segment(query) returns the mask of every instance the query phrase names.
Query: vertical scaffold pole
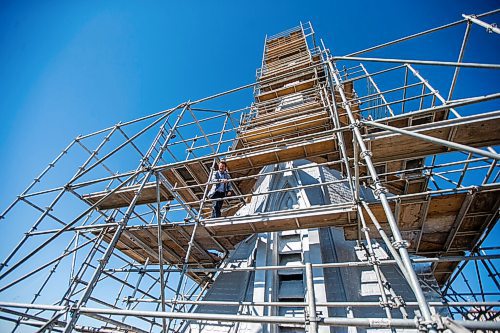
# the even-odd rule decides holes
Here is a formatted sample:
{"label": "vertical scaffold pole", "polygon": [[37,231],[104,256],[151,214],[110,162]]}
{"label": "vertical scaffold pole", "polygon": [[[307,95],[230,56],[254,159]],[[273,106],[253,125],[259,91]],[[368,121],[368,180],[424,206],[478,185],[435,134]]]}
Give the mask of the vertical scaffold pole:
{"label": "vertical scaffold pole", "polygon": [[[184,277],[186,273],[192,248],[195,242],[195,236],[199,223],[204,206],[208,193],[208,187],[209,189],[212,174],[215,167],[215,159],[213,160],[211,171],[210,169],[209,177],[206,188],[204,190],[203,197],[200,203],[199,211],[195,220],[195,225],[192,232],[185,258],[182,270],[180,274],[179,280],[177,288],[175,298],[173,299],[177,300],[179,295]],[[215,155],[218,155],[221,145],[221,141],[222,141],[230,114],[228,112],[225,118],[220,136],[217,145]],[[167,332],[169,331],[171,326],[172,320],[170,320],[167,328]],[[172,308],[172,312],[176,311],[175,310],[175,302]]]}
{"label": "vertical scaffold pole", "polygon": [[378,259],[375,253],[371,242],[371,238],[369,234],[369,228],[368,228],[363,214],[361,205],[357,204],[357,209],[362,228],[361,231],[363,232],[367,245],[368,259],[371,264],[376,275],[378,285],[381,296],[382,302],[382,306],[385,312],[388,319],[391,319],[392,317],[391,311],[384,285],[382,281],[381,272],[379,265]]}
{"label": "vertical scaffold pole", "polygon": [[[84,306],[90,297],[101,274],[114,250],[117,243],[129,220],[141,193],[154,171],[153,169],[161,158],[166,147],[171,138],[176,127],[181,120],[188,105],[185,103],[174,124],[165,140],[161,146],[159,151],[152,164],[148,167],[145,175],[134,197],[117,228],[112,238],[109,243],[107,248],[100,261],[84,293],[81,298],[74,307],[68,310],[73,314],[64,329],[64,333],[69,333],[73,331],[75,325],[80,315],[79,310],[80,307]],[[151,145],[154,146],[159,142],[159,138]],[[55,314],[54,318],[59,315]],[[148,160],[146,158],[143,163]],[[163,127],[159,130],[163,130]]]}
{"label": "vertical scaffold pole", "polygon": [[312,265],[309,261],[305,264],[306,272],[307,295],[308,311],[309,329],[309,333],[318,333],[318,319],[317,317],[315,296],[314,287],[313,274]]}
{"label": "vertical scaffold pole", "polygon": [[[161,311],[164,312],[166,311],[165,306],[165,283],[163,265],[163,244],[162,235],[160,203],[160,183],[158,173],[156,173],[156,199],[157,203],[156,212],[156,216],[158,228],[157,233],[158,250],[160,282]],[[162,324],[163,332],[165,333],[167,332],[166,327],[166,319],[162,317]]]}
{"label": "vertical scaffold pole", "polygon": [[330,74],[334,80],[337,87],[352,127],[353,136],[355,137],[361,149],[361,154],[365,161],[370,174],[375,186],[375,194],[378,195],[381,202],[395,240],[394,244],[398,249],[405,268],[406,267],[409,283],[415,295],[426,326],[429,332],[433,333],[437,333],[432,320],[429,306],[426,300],[413,267],[406,247],[406,243],[402,237],[388,201],[385,194],[386,190],[382,185],[380,181],[370,156],[371,152],[367,149],[358,126],[360,125],[355,119],[342,87],[336,71],[331,60],[328,63]]}

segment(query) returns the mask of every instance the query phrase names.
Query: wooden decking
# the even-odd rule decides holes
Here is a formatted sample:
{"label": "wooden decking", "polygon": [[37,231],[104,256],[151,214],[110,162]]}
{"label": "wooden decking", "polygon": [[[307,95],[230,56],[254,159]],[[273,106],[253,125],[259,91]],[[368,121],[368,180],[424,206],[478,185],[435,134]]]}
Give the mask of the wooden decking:
{"label": "wooden decking", "polygon": [[[291,138],[280,143],[271,143],[267,149],[257,148],[247,149],[248,152],[234,154],[226,159],[233,178],[258,174],[263,166],[300,159],[310,159],[320,156],[329,161],[335,161],[339,159],[338,144],[333,134],[318,133],[310,135],[308,140],[301,137]],[[500,126],[500,115],[495,114],[495,118],[481,119],[473,119],[469,122],[464,122],[468,117],[462,118],[460,122],[456,120],[444,120],[430,124],[419,125],[406,128],[431,136],[444,139],[474,147],[492,146],[500,144],[500,137],[496,131]],[[372,158],[375,163],[391,163],[395,161],[404,161],[416,159],[435,154],[445,153],[449,151],[446,147],[398,134],[393,134],[385,131],[366,135],[368,146],[372,153]],[[166,169],[163,173],[174,189],[181,188],[177,192],[182,199],[196,209],[200,205],[193,202],[201,199],[208,177],[211,161],[188,163],[184,165]],[[98,209],[110,209],[128,206],[139,186],[135,185],[124,188],[109,196],[98,205]],[[149,183],[141,194],[138,204],[152,203],[156,201],[156,193],[154,183]],[[236,182],[235,187],[242,193],[249,193],[255,181],[251,179]],[[109,191],[89,194],[82,197],[91,204],[95,204],[105,196]],[[161,200],[167,200],[173,197],[162,184],[161,189]],[[348,150],[348,154],[352,156],[353,152]],[[188,184],[195,187],[187,189]],[[400,120],[399,124],[405,124]]]}
{"label": "wooden decking", "polygon": [[[226,157],[236,194],[251,194],[258,175],[264,166],[303,159],[319,162],[338,162],[341,156],[337,134],[342,132],[348,156],[353,161],[354,155],[350,123],[337,90],[327,90],[320,57],[310,53],[302,31],[294,31],[287,35],[267,42],[262,69],[256,87],[252,112],[240,125],[231,151]],[[434,197],[426,194],[428,178],[418,168],[424,165],[424,157],[450,152],[449,148],[410,137],[374,128],[362,127],[363,137],[378,171],[392,174],[380,178],[392,194],[402,195],[400,200],[391,204],[403,236],[409,243],[409,251],[417,255],[429,256],[458,255],[471,250],[490,223],[498,218],[499,189],[466,193],[449,193]],[[204,206],[201,223],[194,237],[194,246],[190,258],[191,267],[215,268],[223,260],[220,254],[233,249],[236,244],[250,235],[256,233],[308,228],[343,227],[346,239],[355,240],[358,236],[357,212],[354,203],[320,206],[299,210],[261,213],[248,216],[233,216],[242,204],[249,199],[228,199],[229,207],[220,219],[209,219],[210,204]],[[448,109],[435,112],[411,113],[377,121],[391,126],[474,147],[483,147],[499,145],[500,112],[493,112],[484,116],[471,116],[447,121]],[[198,212],[208,184],[214,159],[208,158],[163,166],[160,187],[160,201],[176,200]],[[158,263],[157,226],[129,227],[121,236],[116,248],[142,264],[148,257],[151,263]],[[193,230],[193,224],[186,223],[162,226],[163,260],[175,266],[182,266]],[[102,210],[129,206],[138,190],[138,185],[132,185],[111,194],[107,191],[93,193],[82,196],[86,201]],[[341,84],[356,120],[362,119],[358,96],[351,80]],[[148,183],[138,197],[137,205],[156,203],[157,199],[156,183]],[[440,263],[434,266],[437,280],[442,284],[448,279],[457,263]],[[369,205],[387,233],[391,235],[381,204],[374,202]],[[190,272],[191,277],[198,282],[208,281],[212,278],[204,272]],[[114,230],[109,228],[104,240],[110,242]],[[331,113],[336,110],[339,128],[334,126],[335,120]],[[368,170],[361,164],[360,175],[365,176]],[[371,237],[378,237],[375,228],[370,228]]]}
{"label": "wooden decking", "polygon": [[[136,185],[123,187],[111,194],[111,190],[107,191],[94,192],[94,193],[83,195],[83,199],[92,205],[97,204],[97,208],[102,210],[126,207],[130,205],[140,186],[139,184]],[[156,185],[155,183],[147,183],[140,194],[136,205],[148,204],[156,202],[157,198]],[[160,201],[172,200],[173,198],[172,194],[161,184],[160,189],[161,196]]]}
{"label": "wooden decking", "polygon": [[[227,159],[230,171],[261,167],[265,165],[289,161],[304,158],[329,154],[338,157],[337,143],[332,134],[318,134],[313,138],[306,140],[300,138],[288,140],[269,149],[263,149],[231,156]],[[445,120],[429,124],[407,127],[406,129],[418,132],[427,135],[474,147],[494,146],[500,144],[500,138],[496,132],[500,125],[500,115],[496,115],[494,119],[478,119],[468,123],[466,117],[460,122],[456,120]],[[376,163],[381,163],[393,161],[414,159],[448,152],[448,148],[440,145],[397,134],[393,134],[386,131],[373,134],[367,134],[368,146],[372,153],[372,160]],[[348,149],[348,154],[352,156],[353,152]]]}
{"label": "wooden decking", "polygon": [[[403,238],[409,242],[409,252],[418,255],[435,257],[444,256],[464,255],[465,251],[470,251],[476,243],[479,237],[490,224],[498,219],[498,212],[500,201],[500,188],[496,190],[476,193],[472,191],[467,193],[453,194],[429,197],[423,195],[404,200],[399,203],[397,209],[395,203],[391,204],[393,212],[400,212],[395,215]],[[452,272],[457,262],[438,263],[434,269],[438,283],[444,283]],[[378,205],[373,205],[372,210],[384,229],[391,234],[382,207]],[[346,239],[352,240],[357,239],[358,235],[356,226],[349,226],[344,229]],[[370,234],[374,237],[379,237],[375,228],[370,228]]]}
{"label": "wooden decking", "polygon": [[[404,238],[409,241],[409,251],[414,254],[431,257],[461,255],[466,251],[470,251],[479,237],[488,225],[497,219],[500,202],[500,188],[484,192],[452,194],[437,196],[411,196],[404,198],[398,203],[391,202],[392,210],[398,212],[395,216]],[[342,205],[313,207],[306,209],[263,213],[247,216],[234,216],[207,220],[199,227],[194,239],[195,245],[191,258],[192,267],[214,268],[223,259],[214,253],[233,249],[237,243],[252,234],[296,229],[330,227],[343,227],[346,240],[356,240],[358,236],[357,215],[356,209],[352,203],[346,203]],[[121,236],[117,248],[142,264],[149,257],[151,263],[158,263],[157,245],[157,225],[145,227],[131,227]],[[165,261],[173,265],[181,265],[193,230],[193,224],[173,224],[162,227],[162,235]],[[444,283],[455,267],[457,262],[437,263],[435,270],[438,283]],[[381,204],[376,202],[368,204],[388,235],[392,235]],[[370,233],[373,238],[380,238],[375,228],[371,224]],[[105,238],[106,242],[110,240],[114,230],[109,230]],[[193,278],[201,279],[207,276],[203,274],[193,273]],[[365,213],[365,218],[370,221],[369,216]]]}
{"label": "wooden decking", "polygon": [[[197,231],[195,236],[194,245],[191,252],[189,264],[191,268],[215,268],[224,258],[222,256],[226,250],[232,250],[236,244],[247,237],[243,235],[230,235],[223,237],[212,238],[207,229],[200,227]],[[159,264],[157,226],[140,227],[131,227],[123,232],[116,246],[116,248],[139,263],[145,263],[148,257],[150,264]],[[164,263],[179,267],[183,264],[186,253],[193,230],[193,225],[186,225],[179,224],[175,225],[163,225],[161,236],[163,244],[163,257]],[[196,282],[211,282],[210,274],[205,272],[190,272],[189,274]],[[113,228],[108,230],[104,237],[104,241],[109,243],[115,231]]]}

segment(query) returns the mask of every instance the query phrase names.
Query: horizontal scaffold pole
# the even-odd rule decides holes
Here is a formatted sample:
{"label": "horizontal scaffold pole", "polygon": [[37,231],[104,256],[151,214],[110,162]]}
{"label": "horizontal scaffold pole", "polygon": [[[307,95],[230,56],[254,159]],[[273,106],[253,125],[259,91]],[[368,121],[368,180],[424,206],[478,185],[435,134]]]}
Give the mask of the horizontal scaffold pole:
{"label": "horizontal scaffold pole", "polygon": [[382,58],[360,57],[332,56],[329,60],[336,61],[362,61],[373,62],[396,63],[416,64],[420,65],[441,66],[462,67],[473,68],[496,69],[500,69],[500,64],[471,63],[439,61],[408,59]]}
{"label": "horizontal scaffold pole", "polygon": [[[174,312],[144,311],[131,310],[113,309],[81,307],[78,312],[83,315],[90,315],[94,314],[160,318],[203,321],[217,321],[236,322],[290,324],[296,324],[301,325],[305,323],[306,318],[302,317],[268,316],[235,315],[217,314],[190,313]],[[338,326],[343,327],[350,326],[374,328],[417,328],[419,325],[418,321],[411,319],[364,318],[354,318],[332,317],[323,318],[319,317],[318,324],[324,326]],[[500,330],[500,322],[464,321],[458,320],[454,322],[467,328],[475,329]],[[30,309],[53,310],[64,310],[65,307],[49,305],[0,302],[0,307],[26,308]]]}
{"label": "horizontal scaffold pole", "polygon": [[[188,272],[225,272],[250,271],[273,270],[301,270],[305,268],[305,264],[293,264],[295,265],[277,266],[238,267],[203,268],[192,268],[185,270]],[[500,259],[500,254],[491,254],[493,255],[471,256],[457,256],[426,258],[415,258],[410,260],[415,264],[420,263],[452,262],[486,260],[493,260]],[[342,262],[330,263],[312,264],[312,268],[352,268],[369,266],[373,265],[366,261],[353,261],[351,262]],[[110,273],[127,272],[159,272],[159,268],[144,268],[112,268],[105,270]],[[380,265],[393,265],[397,263],[395,259],[386,259],[378,261]],[[178,272],[181,270],[177,268],[172,268],[163,270],[166,272]]]}
{"label": "horizontal scaffold pole", "polygon": [[[467,18],[462,20],[456,21],[451,23],[430,29],[404,37],[388,42],[375,46],[365,49],[351,53],[345,56],[353,56],[373,51],[392,45],[409,40],[428,34],[456,26],[467,22]],[[499,8],[491,11],[480,14],[474,16],[477,18],[483,17],[495,14],[499,12]]]}

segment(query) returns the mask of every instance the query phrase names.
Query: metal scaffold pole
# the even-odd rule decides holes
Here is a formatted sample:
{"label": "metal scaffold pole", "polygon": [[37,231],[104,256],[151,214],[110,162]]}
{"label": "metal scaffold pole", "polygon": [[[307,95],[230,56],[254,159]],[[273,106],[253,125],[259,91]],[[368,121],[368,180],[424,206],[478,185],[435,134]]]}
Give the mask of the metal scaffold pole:
{"label": "metal scaffold pole", "polygon": [[[79,308],[86,304],[94,289],[96,284],[112,253],[115,249],[116,244],[123,231],[126,226],[134,208],[139,198],[140,193],[144,188],[150,177],[154,172],[152,168],[146,165],[142,165],[150,170],[146,172],[146,173],[135,196],[124,215],[124,218],[119,222],[115,232],[104,254],[99,262],[99,266],[95,271],[90,281],[88,282],[86,290],[76,305],[72,308],[55,315],[47,324],[54,320],[67,311],[71,312],[70,318],[66,325],[64,332],[68,333],[72,331],[80,315]],[[161,143],[161,147],[151,166],[155,167],[162,155],[170,138],[172,137],[175,127],[180,121],[187,108],[186,104],[182,109],[173,127],[169,132],[169,134],[163,143]],[[154,141],[151,146],[153,147],[157,145],[160,139],[159,137]],[[152,154],[152,148],[148,154]],[[42,327],[41,331],[44,331],[45,327]],[[146,155],[147,159],[150,156]]]}
{"label": "metal scaffold pole", "polygon": [[[500,70],[500,64],[476,61],[469,49],[477,46],[475,29],[495,37],[500,31],[488,17],[500,13],[500,9],[477,15],[462,15],[460,20],[340,56],[333,56],[322,41],[316,43],[316,31],[308,21],[264,39],[262,60],[254,82],[169,108],[75,138],[0,215],[1,224],[30,222],[0,266],[0,325],[6,324],[14,332],[30,329],[39,332],[200,332],[206,330],[242,331],[246,330],[323,332],[361,329],[397,332],[406,329],[432,333],[499,330],[500,284],[499,271],[500,247],[490,242],[500,215],[499,108],[500,91],[463,88],[464,80],[475,82]],[[457,54],[451,59],[434,55],[405,60],[404,43],[421,37],[430,38],[445,29],[457,39]],[[226,165],[231,194],[226,185],[220,197],[209,195],[220,181],[217,164],[223,161]],[[388,47],[394,50],[390,58],[368,54]],[[441,71],[448,71],[450,81],[443,83]],[[19,293],[19,302],[9,299]],[[254,94],[250,102],[242,97]]]}
{"label": "metal scaffold pole", "polygon": [[346,97],[343,91],[342,86],[332,62],[329,62],[330,73],[335,83],[350,121],[352,127],[353,135],[361,149],[361,155],[365,161],[375,186],[375,192],[378,196],[381,202],[392,232],[394,239],[393,245],[398,249],[403,263],[406,269],[408,279],[418,301],[420,309],[426,325],[429,331],[438,333],[434,326],[429,307],[419,283],[406,248],[406,244],[402,237],[385,194],[387,190],[381,184],[374,166],[371,160],[371,153],[366,147],[363,138],[359,129],[359,123],[355,120]]}

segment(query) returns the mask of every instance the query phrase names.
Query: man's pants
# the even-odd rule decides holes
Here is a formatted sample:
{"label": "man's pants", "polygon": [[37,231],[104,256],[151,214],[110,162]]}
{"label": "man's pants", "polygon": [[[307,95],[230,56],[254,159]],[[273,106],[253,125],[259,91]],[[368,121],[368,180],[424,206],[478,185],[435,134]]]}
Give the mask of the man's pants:
{"label": "man's pants", "polygon": [[221,210],[223,203],[223,199],[225,196],[225,194],[226,193],[217,191],[213,194],[212,199],[219,199],[215,201],[213,201],[213,205],[212,218],[216,218],[221,217]]}

